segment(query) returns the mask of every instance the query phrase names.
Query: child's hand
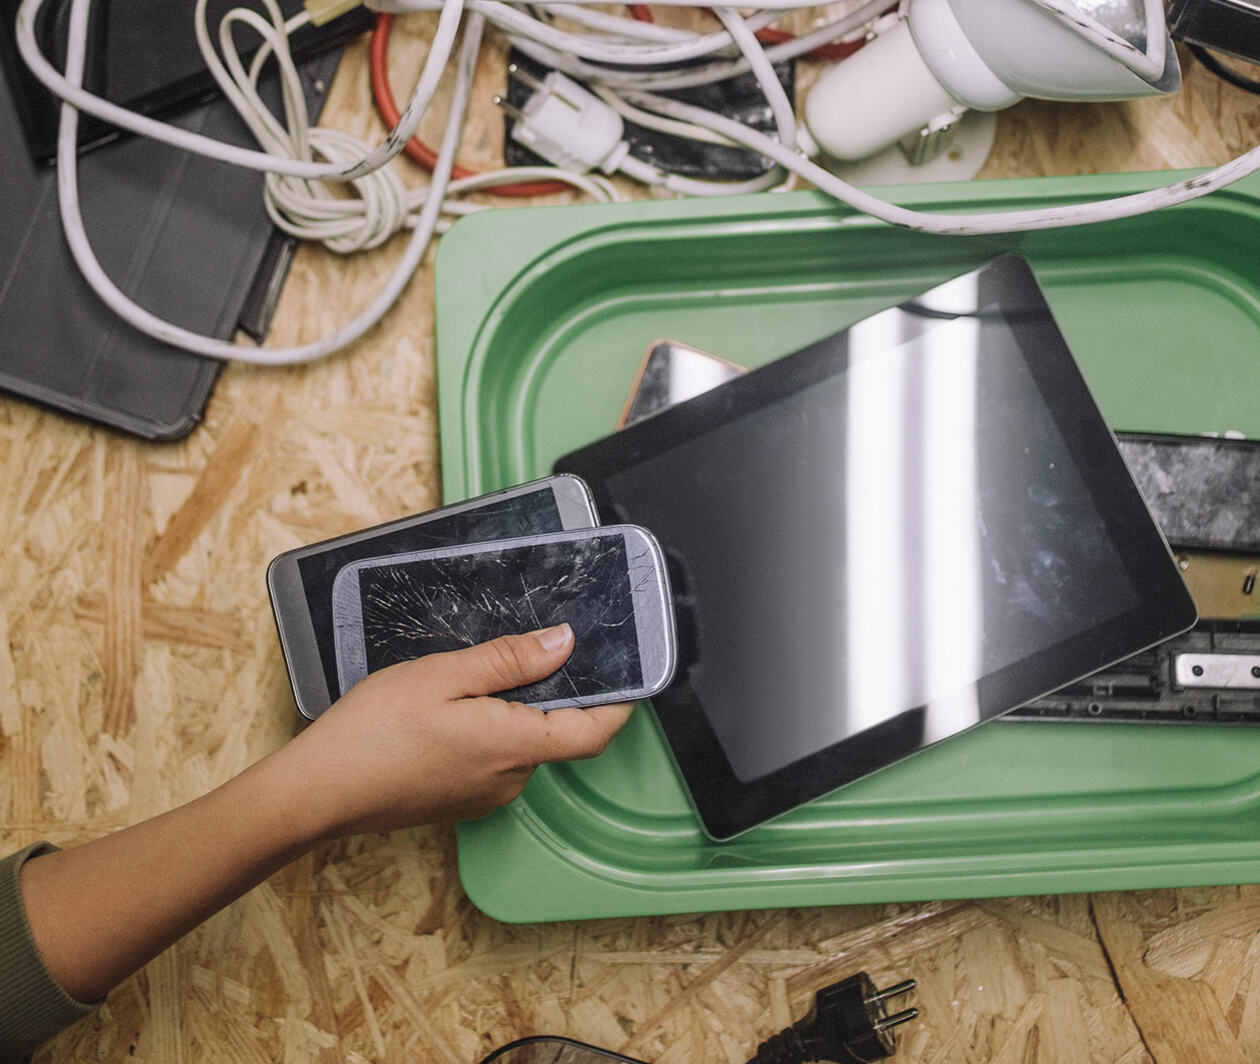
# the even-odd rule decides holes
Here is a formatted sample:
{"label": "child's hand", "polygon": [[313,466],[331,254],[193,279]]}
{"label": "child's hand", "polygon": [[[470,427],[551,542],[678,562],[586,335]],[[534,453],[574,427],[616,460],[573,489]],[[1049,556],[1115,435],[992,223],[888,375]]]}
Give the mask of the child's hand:
{"label": "child's hand", "polygon": [[327,838],[481,816],[517,797],[535,767],[545,762],[598,756],[628,719],[632,706],[625,704],[544,712],[488,695],[542,679],[559,669],[573,650],[573,634],[567,624],[537,632],[503,637],[465,650],[433,655],[375,672],[353,688],[303,733],[271,757],[273,768],[295,776],[309,797],[313,836]]}

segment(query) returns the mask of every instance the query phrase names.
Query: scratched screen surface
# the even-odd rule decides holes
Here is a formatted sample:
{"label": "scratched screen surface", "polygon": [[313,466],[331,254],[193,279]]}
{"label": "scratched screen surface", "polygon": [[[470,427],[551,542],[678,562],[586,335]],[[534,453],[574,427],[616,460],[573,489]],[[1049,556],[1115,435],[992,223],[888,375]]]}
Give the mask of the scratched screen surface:
{"label": "scratched screen surface", "polygon": [[[770,402],[730,418],[717,403],[699,406],[701,421],[687,438],[607,478],[606,512],[654,530],[667,554],[678,560],[695,613],[695,661],[682,662],[690,692],[673,689],[654,703],[685,718],[684,697],[698,699],[739,782],[755,781],[857,735],[896,724],[907,752],[979,722],[976,682],[1097,627],[1139,604],[1120,550],[1021,348],[1016,332],[972,274],[788,356],[805,369]],[[1061,664],[1054,675],[1028,681],[1033,696],[1074,678]],[[766,376],[750,374],[725,386],[750,391]],[[1048,308],[1025,314],[1053,329]]]}
{"label": "scratched screen surface", "polygon": [[575,632],[575,650],[562,670],[540,682],[501,693],[507,698],[531,704],[607,692],[620,692],[641,686],[642,672],[626,546],[620,535],[525,546],[366,568],[360,572],[360,594],[368,672],[431,653],[464,648],[504,634],[529,631],[567,622]]}
{"label": "scratched screen surface", "polygon": [[552,489],[548,486],[520,495],[497,500],[484,506],[435,517],[423,516],[414,523],[392,527],[378,536],[361,539],[300,558],[298,564],[313,630],[330,693],[340,692],[336,664],[335,635],[332,611],[332,587],[337,574],[345,565],[360,559],[428,550],[459,543],[504,540],[535,534],[562,530],[563,524]]}

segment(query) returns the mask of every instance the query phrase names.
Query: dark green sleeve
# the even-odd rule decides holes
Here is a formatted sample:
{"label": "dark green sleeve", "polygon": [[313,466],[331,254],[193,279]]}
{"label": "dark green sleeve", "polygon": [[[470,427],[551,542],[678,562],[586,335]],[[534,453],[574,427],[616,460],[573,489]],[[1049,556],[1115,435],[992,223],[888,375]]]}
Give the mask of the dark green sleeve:
{"label": "dark green sleeve", "polygon": [[75,1021],[91,1013],[95,1006],[82,1004],[69,996],[51,976],[38,953],[30,932],[19,888],[19,871],[24,861],[56,849],[47,843],[39,843],[0,861],[0,1064],[17,1064],[41,1044]]}

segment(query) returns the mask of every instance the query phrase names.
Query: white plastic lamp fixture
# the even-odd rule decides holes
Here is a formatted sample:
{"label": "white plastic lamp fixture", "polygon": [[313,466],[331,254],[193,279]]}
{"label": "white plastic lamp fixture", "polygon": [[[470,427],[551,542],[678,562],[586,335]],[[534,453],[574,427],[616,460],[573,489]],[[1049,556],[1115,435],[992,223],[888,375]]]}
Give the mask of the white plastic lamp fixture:
{"label": "white plastic lamp fixture", "polygon": [[907,0],[898,19],[854,55],[824,73],[808,96],[803,113],[810,137],[821,151],[838,160],[862,160],[921,130],[940,127],[968,110],[991,112],[1010,106],[1024,96],[1051,100],[1104,101],[1174,93],[1180,86],[1180,69],[1165,26],[1162,0]]}

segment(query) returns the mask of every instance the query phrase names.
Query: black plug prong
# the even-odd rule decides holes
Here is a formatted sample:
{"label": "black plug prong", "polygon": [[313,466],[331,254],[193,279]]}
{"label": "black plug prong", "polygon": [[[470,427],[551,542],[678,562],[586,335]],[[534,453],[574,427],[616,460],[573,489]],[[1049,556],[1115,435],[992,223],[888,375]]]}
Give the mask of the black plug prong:
{"label": "black plug prong", "polygon": [[875,1031],[880,1032],[887,1031],[917,1018],[919,1013],[918,1009],[913,1007],[875,1022],[872,1026]]}
{"label": "black plug prong", "polygon": [[915,989],[917,984],[914,979],[909,979],[902,982],[876,992],[865,999],[867,1005],[882,1002],[911,991]]}

